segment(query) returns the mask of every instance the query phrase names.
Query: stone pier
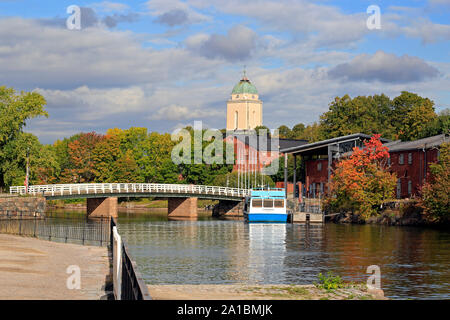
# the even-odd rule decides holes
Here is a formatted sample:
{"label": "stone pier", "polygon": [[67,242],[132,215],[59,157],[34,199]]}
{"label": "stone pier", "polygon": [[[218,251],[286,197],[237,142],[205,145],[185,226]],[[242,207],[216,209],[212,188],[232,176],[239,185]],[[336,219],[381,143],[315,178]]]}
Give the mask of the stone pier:
{"label": "stone pier", "polygon": [[192,197],[188,198],[168,198],[168,217],[187,217],[189,218],[198,216],[197,209],[198,197]]}
{"label": "stone pier", "polygon": [[109,197],[107,198],[87,198],[87,216],[90,218],[113,217],[118,218],[118,197]]}
{"label": "stone pier", "polygon": [[243,213],[244,201],[243,201],[242,201],[220,200],[218,204],[214,206],[212,214],[215,217],[243,217]]}

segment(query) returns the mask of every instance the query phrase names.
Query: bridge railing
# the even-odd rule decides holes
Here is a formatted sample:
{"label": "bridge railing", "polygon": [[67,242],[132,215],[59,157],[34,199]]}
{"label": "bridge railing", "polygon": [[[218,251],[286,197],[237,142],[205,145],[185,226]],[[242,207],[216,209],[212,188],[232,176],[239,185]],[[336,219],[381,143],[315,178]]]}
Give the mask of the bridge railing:
{"label": "bridge railing", "polygon": [[213,186],[197,185],[175,184],[159,184],[137,183],[87,183],[83,184],[65,184],[43,185],[37,185],[29,186],[27,191],[26,186],[14,186],[10,187],[10,194],[24,194],[54,196],[93,194],[116,193],[122,194],[131,193],[173,193],[188,194],[211,195],[218,195],[234,197],[244,197],[250,194],[250,190],[246,189]]}

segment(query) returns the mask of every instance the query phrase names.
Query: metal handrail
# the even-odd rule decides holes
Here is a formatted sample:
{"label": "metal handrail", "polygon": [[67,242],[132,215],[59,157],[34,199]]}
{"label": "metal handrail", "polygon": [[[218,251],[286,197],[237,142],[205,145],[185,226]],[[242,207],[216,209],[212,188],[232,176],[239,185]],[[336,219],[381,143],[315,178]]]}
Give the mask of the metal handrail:
{"label": "metal handrail", "polygon": [[10,194],[17,194],[21,195],[28,194],[34,195],[55,196],[97,194],[118,193],[122,194],[133,193],[170,193],[187,194],[210,195],[216,195],[234,197],[239,197],[243,198],[251,194],[249,189],[234,188],[214,186],[197,185],[175,184],[134,183],[85,183],[83,184],[65,184],[43,185],[37,185],[29,186],[28,189],[24,186],[14,186],[10,187]]}
{"label": "metal handrail", "polygon": [[138,270],[136,263],[130,256],[127,244],[121,237],[117,230],[117,224],[114,218],[110,218],[110,247],[113,265],[113,286],[114,296],[116,300],[151,300],[151,297],[148,291],[148,288],[143,279],[143,278]]}

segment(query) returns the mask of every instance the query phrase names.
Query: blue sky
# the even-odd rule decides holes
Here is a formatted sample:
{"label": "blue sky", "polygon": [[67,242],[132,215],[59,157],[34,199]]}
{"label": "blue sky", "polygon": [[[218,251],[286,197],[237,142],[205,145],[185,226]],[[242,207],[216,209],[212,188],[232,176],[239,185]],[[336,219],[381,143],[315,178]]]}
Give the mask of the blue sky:
{"label": "blue sky", "polygon": [[[44,144],[83,131],[103,132],[113,127],[145,126],[151,131],[169,132],[201,119],[206,127],[225,128],[226,103],[232,88],[239,81],[245,64],[250,79],[258,89],[263,102],[264,124],[273,129],[283,124],[290,126],[300,122],[308,124],[316,121],[336,96],[385,94],[394,97],[405,89],[434,100],[437,112],[450,107],[450,0],[395,1],[218,0],[82,1],[0,0],[0,84],[23,90],[36,90],[45,96],[50,118],[31,120],[26,130],[36,134]],[[69,5],[81,6],[81,30],[68,30],[65,25]],[[369,5],[378,5],[381,11],[381,30],[369,30],[365,24],[369,16],[366,11]]]}

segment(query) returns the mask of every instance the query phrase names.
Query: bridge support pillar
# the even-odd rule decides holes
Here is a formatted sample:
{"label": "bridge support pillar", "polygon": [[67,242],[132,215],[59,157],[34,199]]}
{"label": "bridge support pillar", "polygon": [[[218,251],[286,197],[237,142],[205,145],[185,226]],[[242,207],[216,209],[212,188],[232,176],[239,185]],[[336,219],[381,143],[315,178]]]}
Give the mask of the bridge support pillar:
{"label": "bridge support pillar", "polygon": [[242,217],[243,213],[244,201],[243,201],[242,201],[220,200],[218,204],[214,206],[212,214],[215,217]]}
{"label": "bridge support pillar", "polygon": [[197,207],[198,197],[191,197],[187,198],[168,198],[168,217],[198,217],[197,211]]}
{"label": "bridge support pillar", "polygon": [[109,197],[107,198],[87,198],[87,216],[91,218],[110,217],[118,217],[118,197]]}

